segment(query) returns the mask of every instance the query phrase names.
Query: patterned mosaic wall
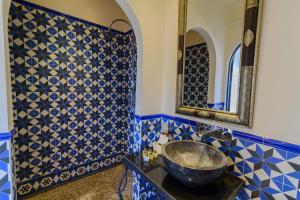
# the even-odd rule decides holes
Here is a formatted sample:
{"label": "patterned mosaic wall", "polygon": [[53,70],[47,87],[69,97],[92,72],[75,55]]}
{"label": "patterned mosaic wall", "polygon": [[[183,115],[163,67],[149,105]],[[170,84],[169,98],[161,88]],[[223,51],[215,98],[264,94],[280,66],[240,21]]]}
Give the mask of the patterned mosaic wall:
{"label": "patterned mosaic wall", "polygon": [[[243,190],[239,195],[237,199],[243,200],[250,199],[254,199],[271,200],[275,199],[286,200],[293,200],[300,199],[300,154],[299,147],[295,148],[288,144],[283,145],[281,142],[276,142],[272,140],[234,131],[234,139],[230,142],[225,142],[209,137],[203,140],[218,148],[228,156],[229,172],[245,180],[246,184]],[[180,118],[164,115],[153,115],[151,116],[142,116],[142,131],[140,136],[142,139],[142,147],[152,146],[153,141],[157,140],[161,131],[153,125],[160,122],[162,123],[159,127],[167,127],[173,134],[174,140],[179,140],[189,136],[200,142],[201,138],[196,132],[196,122]],[[136,182],[139,182],[139,190],[139,194],[134,195],[146,199],[150,199],[157,194],[152,187],[138,176],[136,176]],[[202,130],[214,128],[203,124]]]}
{"label": "patterned mosaic wall", "polygon": [[134,133],[137,128],[136,126],[139,122],[136,121],[135,114],[136,84],[137,66],[137,51],[135,37],[133,32],[132,31],[127,33],[125,38],[125,42],[127,45],[127,49],[124,56],[126,60],[125,62],[128,63],[127,72],[125,69],[124,74],[128,74],[125,78],[123,82],[125,90],[124,92],[125,96],[125,104],[127,107],[127,115],[128,113],[126,128],[127,126],[127,134],[128,132],[127,141],[127,153],[130,153],[136,151],[136,146],[138,143],[137,138],[134,138]]}
{"label": "patterned mosaic wall", "polygon": [[130,131],[129,134],[130,134],[128,138],[128,148],[130,152],[128,153],[139,152],[141,149],[141,140],[142,142],[141,133],[141,126],[142,124],[141,117],[137,116],[134,116],[134,127],[133,125],[134,131]]}
{"label": "patterned mosaic wall", "polygon": [[185,106],[205,108],[207,107],[208,86],[209,72],[209,55],[206,43],[201,44],[186,48],[185,70],[184,81],[184,98],[183,103]]}
{"label": "patterned mosaic wall", "polygon": [[10,142],[11,144],[10,138],[3,138],[3,135],[5,134],[0,134],[0,199],[3,200],[9,200],[13,199],[13,194],[11,190],[12,177],[11,174],[11,163]]}
{"label": "patterned mosaic wall", "polygon": [[136,67],[134,63],[136,59],[134,35],[132,31],[127,34],[114,31],[110,34],[106,33],[107,28],[91,23],[22,1],[12,2],[9,20],[9,34],[13,98],[14,120],[16,131],[13,142],[16,156],[16,174],[17,190],[19,195],[28,195],[48,187],[52,187],[67,181],[111,166],[121,161],[123,153],[127,151],[127,131],[133,128],[135,81]]}

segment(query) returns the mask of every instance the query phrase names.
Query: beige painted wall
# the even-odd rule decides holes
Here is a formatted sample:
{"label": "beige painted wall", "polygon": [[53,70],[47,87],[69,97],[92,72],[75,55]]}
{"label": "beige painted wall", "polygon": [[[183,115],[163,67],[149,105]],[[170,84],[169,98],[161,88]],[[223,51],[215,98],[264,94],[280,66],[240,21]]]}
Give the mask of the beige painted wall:
{"label": "beige painted wall", "polygon": [[190,30],[186,33],[185,42],[185,47],[190,47],[198,44],[205,43],[205,41],[203,37],[202,38],[201,34],[194,30]]}
{"label": "beige painted wall", "polygon": [[[231,3],[225,7],[225,16],[224,20],[225,24],[225,35],[226,41],[225,39],[224,60],[224,68],[223,91],[227,90],[227,85],[228,71],[230,59],[232,55],[232,54],[239,44],[241,44],[244,21],[244,13],[246,0],[238,0]],[[224,99],[224,103],[226,100],[226,92],[225,92],[223,97]],[[231,94],[233,95],[231,96],[236,96],[236,100],[238,100],[238,95]],[[238,80],[235,81],[238,82]]]}
{"label": "beige painted wall", "polygon": [[[169,44],[165,44],[165,18],[169,16],[167,13],[166,6],[173,6],[173,9],[177,10],[176,3],[174,8],[173,0],[116,0],[117,3],[127,10],[127,14],[133,25],[135,34],[136,34],[138,46],[138,64],[137,97],[136,114],[155,114],[162,112],[162,92],[163,82],[167,82],[170,80],[163,80],[163,73],[165,57],[164,53],[165,47],[169,45],[174,46],[174,40]],[[170,54],[176,54],[176,49],[171,48]],[[169,23],[177,27],[176,19]],[[170,37],[172,38],[177,35],[177,29],[176,32],[171,34]],[[171,4],[166,4],[166,2],[170,2]],[[130,11],[134,13],[129,15]],[[134,21],[135,17],[138,21]],[[174,70],[176,70],[176,66],[174,66]]]}
{"label": "beige painted wall", "polygon": [[[300,38],[300,27],[295,25],[290,19],[299,19],[300,0],[294,0],[284,1],[280,0],[265,0],[261,41],[260,56],[258,68],[254,123],[253,129],[245,129],[232,125],[224,125],[200,119],[196,120],[235,129],[284,141],[300,144],[299,128],[300,98],[300,69],[298,61]],[[138,114],[148,114],[163,113],[175,115],[175,93],[177,62],[176,64],[177,55],[176,51],[177,47],[177,27],[178,1],[170,0],[151,1],[145,0],[126,0],[135,13],[137,18],[141,24],[143,41],[148,43],[155,42],[156,45],[145,44],[144,49],[143,76],[142,83],[148,83],[143,87],[142,102],[142,112]],[[156,28],[155,34],[148,34],[146,30],[152,30]],[[157,78],[152,79],[154,68]],[[159,106],[162,105],[162,110],[158,111]],[[157,60],[158,54],[162,54],[163,59],[159,56]],[[157,83],[150,85],[151,80]],[[155,23],[153,18],[158,19]],[[162,79],[158,77],[162,75]]]}
{"label": "beige painted wall", "polygon": [[[108,27],[114,19],[120,18],[123,19],[128,20],[127,16],[126,16],[122,10],[115,1],[111,0],[28,0],[28,1],[54,10],[92,22],[98,24],[103,25]],[[113,28],[117,30],[124,31],[122,32],[128,31],[128,25],[119,22],[115,24],[114,23]]]}
{"label": "beige painted wall", "polygon": [[[258,71],[256,97],[254,123],[253,130],[244,129],[234,126],[225,126],[227,127],[272,138],[295,143],[300,143],[299,130],[298,126],[300,106],[300,93],[297,89],[300,85],[300,70],[297,58],[300,41],[299,35],[300,33],[300,28],[291,23],[289,19],[295,19],[300,17],[300,13],[298,11],[300,7],[300,1],[292,0],[288,2],[279,0],[265,0],[262,34],[261,39],[260,57],[258,65]],[[168,84],[169,91],[164,90],[163,108],[163,112],[169,114],[174,114],[175,96],[176,70],[172,69],[176,63],[175,55],[173,58],[164,57],[171,62],[170,66],[165,65],[167,73],[164,78],[170,80],[164,84]],[[176,27],[168,26],[166,35],[169,35],[176,31]],[[176,9],[173,12],[173,18],[177,16]],[[286,38],[286,34],[290,35]],[[176,40],[172,41],[176,44]],[[171,59],[175,60],[172,63]]]}
{"label": "beige painted wall", "polygon": [[[224,4],[220,3],[220,1],[200,0],[189,0],[187,8],[187,30],[199,28],[203,29],[208,34],[212,41],[215,51],[215,56],[210,55],[210,59],[208,93],[208,103],[221,102],[224,100],[224,96],[225,92],[223,91],[224,75],[224,66],[225,36],[225,25],[224,20],[225,13]],[[208,48],[210,53],[210,44],[208,40]]]}

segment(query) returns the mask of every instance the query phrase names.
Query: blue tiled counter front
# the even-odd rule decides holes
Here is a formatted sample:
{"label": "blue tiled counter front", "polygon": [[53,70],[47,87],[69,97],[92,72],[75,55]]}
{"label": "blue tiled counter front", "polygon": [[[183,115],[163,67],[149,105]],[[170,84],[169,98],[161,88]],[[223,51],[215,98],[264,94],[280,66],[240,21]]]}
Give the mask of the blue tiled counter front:
{"label": "blue tiled counter front", "polygon": [[[223,142],[213,138],[207,138],[206,142],[218,148],[226,154],[228,158],[228,168],[229,172],[236,176],[241,178],[246,181],[246,185],[239,195],[238,199],[258,199],[267,200],[271,199],[290,200],[296,200],[300,199],[300,146],[277,141],[249,134],[233,131],[233,142]],[[200,140],[199,136],[196,132],[196,122],[182,118],[160,114],[158,115],[136,116],[139,120],[139,130],[134,133],[136,138],[140,138],[137,149],[142,149],[145,147],[152,147],[154,141],[158,140],[163,127],[167,127],[169,131],[173,133],[174,140],[180,140],[187,136],[189,136],[196,140]],[[139,178],[136,174],[134,185],[136,195],[133,196],[145,197],[144,199],[155,196],[155,191],[153,191],[149,184],[142,179],[138,183]],[[205,124],[201,125],[203,130],[215,128]]]}

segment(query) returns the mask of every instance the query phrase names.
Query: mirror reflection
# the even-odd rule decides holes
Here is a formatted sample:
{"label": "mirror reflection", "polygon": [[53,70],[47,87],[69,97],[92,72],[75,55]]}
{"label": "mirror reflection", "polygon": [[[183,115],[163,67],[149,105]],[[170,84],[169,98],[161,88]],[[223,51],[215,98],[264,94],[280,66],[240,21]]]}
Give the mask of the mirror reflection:
{"label": "mirror reflection", "polygon": [[189,107],[203,108],[226,111],[236,113],[238,106],[238,100],[240,76],[241,46],[243,28],[244,22],[245,0],[188,0],[187,9],[187,16],[185,40],[185,57],[183,95],[183,105]]}

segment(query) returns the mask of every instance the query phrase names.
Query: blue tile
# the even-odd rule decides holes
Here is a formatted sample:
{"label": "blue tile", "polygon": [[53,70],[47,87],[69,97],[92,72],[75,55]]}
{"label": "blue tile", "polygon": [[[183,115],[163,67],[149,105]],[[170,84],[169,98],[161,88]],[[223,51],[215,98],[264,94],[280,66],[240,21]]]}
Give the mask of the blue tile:
{"label": "blue tile", "polygon": [[286,175],[285,177],[284,175],[284,185],[291,188],[296,189],[296,188],[293,184]]}
{"label": "blue tile", "polygon": [[256,142],[263,143],[264,139],[263,137],[255,135],[250,134],[237,131],[233,131],[233,134],[234,136],[239,138],[248,140]]}
{"label": "blue tile", "polygon": [[287,173],[286,175],[293,178],[300,180],[300,171],[294,171],[296,172]]}
{"label": "blue tile", "polygon": [[[100,37],[109,28],[27,2],[18,0],[12,2],[10,12],[9,35],[11,39],[10,46],[10,52],[12,60],[11,66],[15,135],[13,133],[16,163],[16,169],[20,169],[16,174],[19,195],[26,195],[26,182],[31,183],[35,180],[59,173],[66,169],[74,169],[101,159],[139,149],[141,144],[140,139],[140,127],[135,126],[135,103],[136,51],[134,33],[125,34],[121,32],[112,30],[112,38]],[[43,188],[39,182],[35,187],[39,190]],[[49,58],[50,54],[55,55],[55,59]],[[51,42],[51,37],[55,37],[55,42]],[[1,161],[0,168],[5,168]],[[19,40],[27,44],[19,44]],[[132,142],[123,144],[127,140]],[[37,26],[41,27],[35,32]],[[26,37],[33,34],[32,38]],[[54,180],[52,185],[57,185]],[[21,166],[28,166],[30,163],[30,168]],[[21,186],[24,192],[20,192]],[[44,66],[44,62],[49,64]],[[113,162],[108,160],[108,164]],[[11,20],[15,18],[19,20]]]}
{"label": "blue tile", "polygon": [[6,141],[11,139],[12,135],[9,131],[8,133],[0,133],[0,141]]}
{"label": "blue tile", "polygon": [[186,124],[190,124],[190,120],[179,117],[174,117],[174,121]]}
{"label": "blue tile", "polygon": [[284,182],[284,175],[280,175],[282,176],[278,176],[273,178],[271,178],[275,181],[283,184]]}
{"label": "blue tile", "polygon": [[283,184],[284,186],[283,182],[274,180],[274,184],[278,187],[280,192],[283,192]]}
{"label": "blue tile", "polygon": [[293,187],[288,186],[290,185],[285,185],[284,183],[283,188],[283,192],[286,192],[291,191],[296,189]]}
{"label": "blue tile", "polygon": [[292,152],[287,152],[287,158],[286,156],[287,160],[288,160],[296,158],[299,158],[300,156],[300,154]]}
{"label": "blue tile", "polygon": [[273,147],[289,151],[291,152],[300,153],[300,146],[298,145],[292,144],[285,142],[280,141],[268,138],[265,138],[264,141],[265,144]]}
{"label": "blue tile", "polygon": [[159,118],[162,116],[160,115],[143,115],[145,116],[141,116],[141,120],[146,120]]}
{"label": "blue tile", "polygon": [[12,191],[10,186],[12,180],[10,180],[11,176],[9,173],[10,173],[10,170],[11,166],[10,159],[11,156],[9,146],[10,140],[6,141],[0,141],[0,199],[8,199]]}
{"label": "blue tile", "polygon": [[[190,120],[190,124],[191,126],[195,126],[196,127],[197,126],[197,122],[192,120]],[[196,130],[196,129],[195,128],[195,130]]]}
{"label": "blue tile", "polygon": [[282,191],[279,191],[269,187],[265,188],[264,187],[263,191],[271,195],[277,194],[281,192]]}
{"label": "blue tile", "polygon": [[162,114],[161,117],[166,119],[169,120],[174,120],[174,117],[169,115]]}

